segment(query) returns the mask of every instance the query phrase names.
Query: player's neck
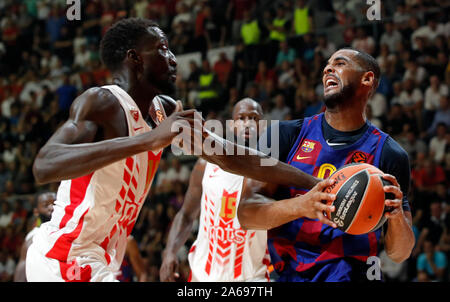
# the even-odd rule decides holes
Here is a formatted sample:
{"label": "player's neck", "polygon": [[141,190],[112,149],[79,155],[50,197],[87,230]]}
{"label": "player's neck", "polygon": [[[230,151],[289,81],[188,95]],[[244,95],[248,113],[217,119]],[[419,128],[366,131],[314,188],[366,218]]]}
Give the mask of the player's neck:
{"label": "player's neck", "polygon": [[151,100],[158,94],[154,89],[153,86],[147,85],[141,85],[135,77],[131,76],[129,72],[122,71],[114,74],[113,77],[113,83],[121,88],[128,93],[135,102],[144,116],[147,114]]}
{"label": "player's neck", "polygon": [[364,111],[356,107],[352,108],[348,108],[345,110],[330,110],[327,108],[324,115],[327,123],[333,128],[339,131],[346,132],[357,130],[361,128],[365,124],[366,120],[365,116]]}

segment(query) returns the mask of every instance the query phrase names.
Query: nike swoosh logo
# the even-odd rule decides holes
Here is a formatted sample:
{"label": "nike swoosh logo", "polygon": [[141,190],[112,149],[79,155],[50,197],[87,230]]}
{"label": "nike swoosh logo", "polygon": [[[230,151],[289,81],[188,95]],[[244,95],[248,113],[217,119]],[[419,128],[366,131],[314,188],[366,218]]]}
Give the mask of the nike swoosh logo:
{"label": "nike swoosh logo", "polygon": [[216,177],[218,175],[209,175],[209,178]]}
{"label": "nike swoosh logo", "polygon": [[330,140],[326,140],[326,143],[330,146],[336,146],[343,145],[347,145],[347,143],[332,143],[328,141]]}
{"label": "nike swoosh logo", "polygon": [[310,158],[311,158],[311,156],[303,157],[297,156],[296,159],[299,160]]}
{"label": "nike swoosh logo", "polygon": [[137,131],[143,128],[144,127],[139,127],[137,128],[133,128],[135,132],[136,131]]}

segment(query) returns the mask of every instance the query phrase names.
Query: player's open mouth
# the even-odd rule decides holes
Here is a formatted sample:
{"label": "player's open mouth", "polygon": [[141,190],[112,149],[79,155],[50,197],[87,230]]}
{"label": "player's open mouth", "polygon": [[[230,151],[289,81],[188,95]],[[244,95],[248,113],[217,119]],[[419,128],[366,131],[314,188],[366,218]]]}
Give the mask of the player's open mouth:
{"label": "player's open mouth", "polygon": [[339,87],[339,80],[334,77],[328,77],[325,79],[325,83],[324,87],[325,91],[333,89],[337,87]]}

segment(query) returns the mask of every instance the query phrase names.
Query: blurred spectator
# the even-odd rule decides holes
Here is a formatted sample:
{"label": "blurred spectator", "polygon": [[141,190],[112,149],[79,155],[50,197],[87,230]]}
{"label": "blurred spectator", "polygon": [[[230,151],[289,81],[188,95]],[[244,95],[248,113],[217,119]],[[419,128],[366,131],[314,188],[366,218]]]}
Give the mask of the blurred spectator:
{"label": "blurred spectator", "polygon": [[222,51],[219,55],[219,59],[215,62],[214,67],[214,72],[216,73],[218,81],[224,87],[225,87],[228,81],[228,77],[231,71],[232,67],[232,61],[228,59],[226,53]]}
{"label": "blurred spectator", "polygon": [[11,254],[8,253],[8,251],[0,249],[0,282],[8,282],[12,281],[15,269],[15,262]]}
{"label": "blurred spectator", "polygon": [[202,112],[204,117],[206,117],[210,111],[216,111],[220,109],[221,105],[219,101],[219,84],[217,76],[213,71],[210,66],[208,59],[203,59],[201,72],[198,79],[198,94],[199,104],[198,109]]}
{"label": "blurred spectator", "polygon": [[232,40],[235,44],[238,41],[240,30],[244,17],[245,12],[249,12],[253,11],[253,10],[256,5],[256,0],[230,0],[227,9],[226,15],[228,20],[231,21],[232,29],[231,34],[232,32]]}
{"label": "blurred spectator", "polygon": [[294,18],[292,24],[293,32],[299,36],[310,33],[313,29],[313,16],[314,18],[313,10],[310,9],[307,4],[307,1],[303,0],[297,0],[295,3]]}
{"label": "blurred spectator", "polygon": [[0,228],[4,228],[12,224],[12,220],[13,212],[10,207],[10,204],[6,200],[2,200],[1,208],[0,223]]}
{"label": "blurred spectator", "polygon": [[75,86],[71,84],[70,77],[68,74],[65,74],[63,78],[63,83],[60,87],[56,89],[55,93],[58,99],[59,110],[60,109],[67,117],[71,105],[73,101],[76,97],[78,93],[76,88]]}
{"label": "blurred spectator", "polygon": [[411,125],[412,121],[409,117],[405,112],[402,105],[399,103],[393,103],[393,104],[389,113],[387,116],[387,118],[385,126],[386,130],[389,134],[395,138],[396,137],[403,132],[403,125],[407,124]]}
{"label": "blurred spectator", "polygon": [[383,124],[381,120],[373,116],[373,112],[371,104],[368,104],[366,108],[366,117],[368,121],[369,121],[377,127],[379,128],[383,128]]}
{"label": "blurred spectator", "polygon": [[289,64],[293,64],[296,57],[296,54],[295,49],[289,47],[288,43],[285,41],[281,41],[279,45],[279,51],[276,58],[276,68],[280,68],[283,62],[288,62]]}
{"label": "blurred spectator", "polygon": [[435,192],[438,185],[439,184],[445,181],[445,174],[443,168],[435,163],[432,159],[428,158],[424,158],[421,167],[412,171],[412,179],[416,188],[417,188],[418,192],[424,194],[420,196],[428,196],[432,193]]}
{"label": "blurred spectator", "polygon": [[414,80],[414,84],[415,84],[420,87],[423,83],[426,78],[427,74],[426,69],[421,66],[419,66],[417,62],[414,60],[407,62],[405,67],[406,69],[403,78],[404,81],[410,79]]}
{"label": "blurred spectator", "polygon": [[432,138],[431,138],[429,146],[430,156],[436,163],[441,164],[443,163],[446,150],[447,139],[446,136],[448,132],[448,131],[447,127],[445,123],[441,123],[437,125],[436,134],[437,135]]}
{"label": "blurred spectator", "polygon": [[424,253],[420,254],[417,260],[417,270],[418,272],[417,279],[420,282],[435,281],[444,281],[444,274],[447,267],[447,259],[446,255],[442,252],[435,249],[435,244],[429,240],[424,241]]}
{"label": "blurred spectator", "polygon": [[394,52],[396,48],[396,46],[402,39],[402,37],[400,33],[396,30],[394,25],[393,23],[388,21],[384,25],[385,31],[381,36],[380,40],[380,44],[386,44],[390,52]]}
{"label": "blurred spectator", "polygon": [[329,42],[326,36],[325,35],[321,35],[318,37],[317,44],[317,45],[315,49],[315,52],[321,52],[321,53],[324,58],[328,58],[336,51],[336,47],[334,43],[333,42]]}
{"label": "blurred spectator", "polygon": [[285,120],[286,117],[291,113],[291,109],[285,105],[285,98],[283,94],[277,94],[274,101],[275,103],[275,107],[270,111],[268,115],[267,120],[276,120],[280,121]]}
{"label": "blurred spectator", "polygon": [[424,119],[425,129],[429,127],[433,121],[434,115],[440,106],[440,101],[441,97],[448,97],[448,86],[440,83],[438,76],[434,75],[430,77],[430,86],[425,90],[424,103]]}
{"label": "blurred spectator", "polygon": [[174,157],[171,161],[171,165],[167,172],[167,174],[166,179],[169,180],[172,186],[175,182],[179,182],[183,185],[185,185],[189,182],[190,172],[186,165],[182,165],[178,159]]}
{"label": "blurred spectator", "polygon": [[174,29],[179,25],[190,27],[193,21],[192,14],[189,9],[188,5],[184,2],[183,1],[179,1],[176,5],[176,9],[177,15],[173,18],[172,23],[172,29]]}
{"label": "blurred spectator", "polygon": [[372,112],[372,116],[379,119],[383,119],[386,116],[387,112],[387,103],[386,98],[383,94],[379,93],[375,93],[370,97],[368,102],[371,106]]}
{"label": "blurred spectator", "polygon": [[358,27],[356,31],[356,36],[351,45],[354,48],[359,49],[368,53],[369,54],[373,55],[375,51],[375,41],[372,37],[367,35],[367,33],[365,29],[361,27]]}
{"label": "blurred spectator", "polygon": [[76,52],[73,64],[73,68],[77,70],[85,68],[85,66],[87,66],[90,61],[91,57],[91,54],[89,50],[88,49],[86,44],[81,44],[78,51]]}
{"label": "blurred spectator", "polygon": [[398,141],[403,148],[408,154],[410,159],[414,159],[418,153],[427,153],[428,148],[426,144],[422,139],[418,138],[416,133],[413,129],[409,129],[411,130],[408,130],[405,136],[401,137]]}
{"label": "blurred spectator", "polygon": [[427,21],[427,25],[421,27],[417,29],[413,32],[411,36],[413,49],[416,49],[417,47],[415,40],[416,37],[423,37],[429,40],[430,43],[433,43],[435,38],[439,35],[441,35],[445,34],[444,24],[438,24],[435,18],[436,17],[430,16]]}
{"label": "blurred spectator", "polygon": [[442,96],[440,100],[440,106],[436,113],[435,113],[432,124],[428,130],[427,133],[430,135],[434,134],[436,130],[438,124],[443,123],[449,127],[450,127],[450,109],[448,97],[446,97]]}
{"label": "blurred spectator", "polygon": [[305,111],[305,117],[307,117],[311,116],[320,112],[323,106],[323,102],[319,100],[314,90],[312,89],[311,89],[307,91],[306,97],[307,105]]}
{"label": "blurred spectator", "polygon": [[55,55],[56,54],[62,61],[64,66],[65,65],[71,65],[73,60],[73,37],[70,35],[69,30],[67,26],[62,26],[60,30],[60,33],[53,45]]}
{"label": "blurred spectator", "polygon": [[240,37],[246,47],[254,46],[260,43],[260,39],[261,33],[260,26],[257,19],[256,18],[252,18],[251,13],[251,12],[247,10],[242,13],[244,14],[243,15],[242,24],[240,28]]}
{"label": "blurred spectator", "polygon": [[254,83],[261,84],[268,80],[273,81],[275,84],[277,80],[275,71],[273,69],[269,69],[265,61],[260,61],[258,64],[258,69],[256,75],[254,79]]}
{"label": "blurred spectator", "polygon": [[416,86],[414,80],[411,78],[406,78],[403,85],[403,90],[399,96],[398,103],[402,105],[402,108],[410,119],[414,119],[417,124],[417,121],[421,121],[423,102],[423,94],[421,90]]}

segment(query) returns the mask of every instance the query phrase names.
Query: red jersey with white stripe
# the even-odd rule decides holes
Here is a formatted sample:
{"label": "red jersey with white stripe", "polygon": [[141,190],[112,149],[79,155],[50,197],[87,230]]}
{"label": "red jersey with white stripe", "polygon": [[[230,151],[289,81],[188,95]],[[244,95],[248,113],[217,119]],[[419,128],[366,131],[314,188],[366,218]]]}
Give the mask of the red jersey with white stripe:
{"label": "red jersey with white stripe", "polygon": [[237,215],[237,210],[243,186],[243,176],[232,174],[220,169],[216,164],[206,163],[202,184],[203,193],[202,194],[200,219],[198,236],[189,253],[189,260],[191,271],[191,281],[212,282],[255,281],[269,281],[268,270],[270,259],[267,247],[267,231],[243,230],[240,226]]}
{"label": "red jersey with white stripe", "polygon": [[[118,161],[85,176],[74,179],[62,181],[59,187],[52,217],[50,221],[42,225],[34,237],[35,248],[46,257],[60,261],[62,279],[65,278],[63,271],[67,264],[73,264],[74,260],[81,269],[82,281],[90,280],[90,275],[94,274],[91,267],[99,267],[99,263],[108,267],[108,271],[118,272],[126,250],[127,238],[133,227],[148,193],[161,157],[162,150],[158,152],[147,151]],[[101,87],[109,90],[119,101],[126,115],[129,136],[140,134],[151,130],[143,118],[141,113],[135,102],[123,89],[115,85]]]}

